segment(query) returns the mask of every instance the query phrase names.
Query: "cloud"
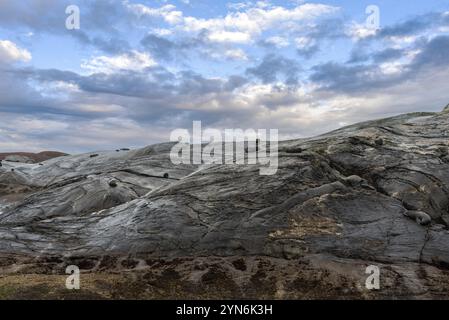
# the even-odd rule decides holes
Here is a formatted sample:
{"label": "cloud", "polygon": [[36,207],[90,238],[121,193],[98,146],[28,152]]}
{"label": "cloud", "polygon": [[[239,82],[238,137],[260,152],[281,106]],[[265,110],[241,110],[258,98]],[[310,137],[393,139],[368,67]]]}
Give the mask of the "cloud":
{"label": "cloud", "polygon": [[302,4],[290,9],[279,6],[273,6],[268,4],[244,7],[239,7],[244,11],[231,12],[222,18],[212,18],[208,19],[186,16],[173,5],[165,5],[159,8],[153,8],[140,4],[132,4],[125,2],[128,9],[140,18],[145,16],[152,17],[159,17],[179,30],[188,33],[199,33],[207,30],[208,41],[215,42],[249,43],[262,33],[273,28],[287,28],[291,23],[300,24],[304,24],[317,18],[337,12],[338,8],[322,4]]}
{"label": "cloud", "polygon": [[25,62],[29,62],[32,58],[31,54],[28,50],[20,48],[14,43],[10,41],[6,40],[0,40],[0,64],[3,63],[8,63],[21,61]]}
{"label": "cloud", "polygon": [[298,83],[298,74],[301,68],[299,66],[296,61],[280,56],[273,54],[268,54],[263,60],[260,64],[255,67],[249,68],[246,70],[246,74],[254,76],[259,79],[265,84],[272,83],[283,80],[290,85],[294,85]]}
{"label": "cloud", "polygon": [[[143,46],[159,59],[168,61],[176,57],[183,57],[187,51],[196,48],[200,49],[198,55],[216,60],[220,53],[226,51],[230,54],[220,54],[224,60],[237,60],[244,61],[243,54],[239,59],[235,54],[240,48],[227,46],[232,45],[251,44],[265,38],[265,33],[280,33],[291,30],[311,27],[311,22],[330,16],[339,11],[337,7],[321,4],[299,4],[292,7],[271,5],[267,2],[247,3],[236,11],[227,12],[222,18],[202,18],[186,15],[174,5],[166,3],[158,7],[149,6],[129,0],[120,1],[108,0],[63,0],[56,2],[49,0],[25,0],[21,2],[0,1],[0,27],[17,29],[26,33],[31,32],[37,36],[46,34],[74,39],[84,46],[101,50],[106,56],[124,54],[132,50],[139,50],[128,41],[130,30],[151,30],[150,34],[142,42]],[[82,18],[82,29],[69,31],[65,27],[65,8],[73,3],[81,8]],[[274,45],[286,48],[289,38],[280,34],[270,36]]]}
{"label": "cloud", "polygon": [[398,60],[403,57],[407,54],[407,50],[404,49],[388,48],[373,52],[366,48],[362,47],[357,47],[352,50],[350,58],[348,63],[357,63],[366,62],[371,60],[377,63],[381,63],[391,61]]}
{"label": "cloud", "polygon": [[433,38],[425,44],[421,51],[414,60],[412,65],[414,69],[419,69],[433,67],[437,68],[442,67],[449,65],[449,36],[441,36],[443,35]]}
{"label": "cloud", "polygon": [[[120,30],[125,30],[130,27],[131,22],[125,14],[121,1],[109,0],[62,0],[58,1],[48,0],[24,0],[22,1],[0,1],[0,28],[11,29],[17,30],[17,32],[32,33],[39,36],[47,34],[64,37],[72,38],[84,45],[88,46],[92,46],[105,52],[112,53],[122,52],[129,49],[129,45],[126,40],[120,37]],[[65,20],[67,16],[65,12],[66,7],[75,4],[81,8],[82,20],[82,30],[67,30],[65,26]]]}
{"label": "cloud", "polygon": [[247,43],[251,41],[251,35],[247,33],[243,32],[235,31],[216,31],[209,33],[208,39],[213,42],[219,42],[238,43]]}
{"label": "cloud", "polygon": [[369,41],[387,39],[385,40],[399,41],[402,39],[415,39],[419,36],[429,32],[436,31],[442,26],[449,26],[449,19],[445,13],[437,12],[431,12],[412,17],[404,21],[391,25],[384,26],[378,29],[369,28],[363,24],[359,24],[354,22],[347,28],[347,34],[357,40]]}
{"label": "cloud", "polygon": [[372,58],[372,63],[364,64],[348,64],[331,62],[315,66],[311,75],[310,80],[320,85],[327,90],[332,90],[349,93],[350,92],[371,91],[387,87],[407,81],[419,76],[423,72],[428,72],[449,66],[449,36],[439,36],[427,40],[423,40],[417,43],[413,51],[391,49],[387,49],[363,56],[353,57],[350,63],[359,62],[365,62]]}
{"label": "cloud", "polygon": [[279,36],[273,36],[266,39],[263,39],[259,41],[259,44],[266,47],[270,47],[281,48],[287,47],[291,44],[290,43],[289,39]]}
{"label": "cloud", "polygon": [[128,53],[115,56],[101,56],[95,57],[89,60],[82,63],[81,67],[92,73],[101,73],[110,74],[115,73],[119,71],[140,71],[150,67],[156,66],[157,64],[148,53],[142,53],[134,50]]}
{"label": "cloud", "polygon": [[[102,149],[114,149],[120,146],[141,146],[168,139],[170,130],[179,127],[191,128],[191,120],[201,119],[205,125],[220,128],[281,128],[281,138],[287,138],[311,136],[347,124],[387,114],[419,110],[424,105],[438,106],[444,99],[444,92],[449,89],[445,78],[448,69],[426,70],[408,81],[392,82],[390,86],[384,86],[382,90],[351,90],[335,92],[335,88],[315,91],[314,84],[308,86],[291,86],[277,82],[256,84],[241,76],[233,76],[226,79],[211,79],[192,72],[171,73],[159,67],[154,67],[141,72],[134,71],[125,73],[82,76],[72,73],[53,70],[32,70],[17,75],[21,80],[25,76],[38,82],[64,81],[76,84],[80,91],[73,92],[64,100],[54,101],[42,100],[36,113],[29,114],[28,111],[36,108],[36,98],[24,102],[24,114],[20,115],[17,108],[12,109],[4,118],[8,125],[0,125],[3,135],[10,139],[0,140],[0,148],[11,150],[15,146],[29,147],[33,150],[56,149],[72,152]],[[278,65],[287,66],[285,58],[271,56],[263,61],[283,61]],[[69,105],[68,113],[50,109],[60,105]],[[354,68],[346,70],[347,78],[352,73],[361,74],[363,69]],[[38,129],[46,124],[45,118],[49,121],[49,131]],[[28,120],[34,129],[29,131],[25,128]],[[429,52],[434,52],[438,46],[430,45]],[[269,73],[261,73],[262,79]],[[52,111],[46,116],[44,110]],[[269,78],[265,82],[275,81]]]}
{"label": "cloud", "polygon": [[392,48],[388,48],[377,52],[373,55],[373,61],[379,63],[394,60],[396,60],[404,56],[405,52],[403,51],[405,50]]}
{"label": "cloud", "polygon": [[248,57],[245,52],[241,49],[229,49],[224,52],[224,56],[229,59],[234,60],[238,60],[247,61],[248,59]]}
{"label": "cloud", "polygon": [[412,18],[400,23],[391,26],[387,26],[379,30],[378,37],[384,38],[389,37],[399,37],[414,36],[440,23],[442,18],[441,14],[437,13],[429,13]]}
{"label": "cloud", "polygon": [[357,41],[360,40],[375,36],[379,30],[374,28],[366,26],[365,24],[361,24],[354,22],[347,28],[346,34],[353,39]]}
{"label": "cloud", "polygon": [[176,10],[176,6],[169,4],[163,6],[159,8],[152,8],[142,4],[133,4],[128,1],[124,1],[125,6],[132,12],[139,17],[149,16],[150,17],[159,17],[164,19],[167,23],[172,24],[176,24],[182,22],[183,18],[183,12]]}
{"label": "cloud", "polygon": [[173,54],[175,50],[183,49],[182,47],[173,42],[169,40],[154,34],[150,34],[141,39],[141,44],[148,50],[157,58],[163,60],[170,60],[173,58]]}
{"label": "cloud", "polygon": [[306,37],[299,37],[295,39],[295,40],[297,51],[299,55],[308,58],[312,57],[318,50],[319,52],[319,47],[315,39]]}
{"label": "cloud", "polygon": [[206,41],[205,31],[201,33],[187,36],[175,39],[171,39],[151,33],[146,35],[140,42],[144,49],[148,50],[155,58],[165,61],[170,61],[178,59],[181,60],[188,60],[191,56],[200,55],[212,57],[222,56],[223,48],[218,48],[214,45],[208,44]]}

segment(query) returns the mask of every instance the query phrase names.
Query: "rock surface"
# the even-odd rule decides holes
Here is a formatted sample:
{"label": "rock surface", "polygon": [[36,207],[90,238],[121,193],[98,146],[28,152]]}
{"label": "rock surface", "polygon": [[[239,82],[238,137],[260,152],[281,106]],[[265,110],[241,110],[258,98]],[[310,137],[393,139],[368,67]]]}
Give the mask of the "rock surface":
{"label": "rock surface", "polygon": [[4,161],[14,162],[25,163],[34,163],[34,160],[26,156],[16,155],[9,155],[4,158]]}
{"label": "rock surface", "polygon": [[[100,294],[97,288],[90,292],[107,297],[167,298],[172,297],[243,298],[448,298],[449,288],[449,113],[416,113],[357,124],[313,138],[281,142],[279,146],[279,168],[276,175],[260,176],[258,166],[226,165],[173,165],[169,159],[170,143],[156,145],[134,151],[104,152],[58,158],[46,161],[41,165],[4,163],[0,170],[0,201],[4,206],[0,218],[0,272],[11,277],[18,273],[35,274],[64,273],[64,265],[76,263],[90,275],[121,274],[126,278],[131,273],[138,284],[127,291],[117,285]],[[371,292],[365,288],[366,268],[374,264],[381,269],[381,290]]]}
{"label": "rock surface", "polygon": [[51,151],[42,151],[44,152],[36,153],[17,152],[15,153],[0,153],[0,160],[11,161],[11,162],[32,163],[36,163],[48,160],[50,159],[67,155],[67,154],[59,152]]}

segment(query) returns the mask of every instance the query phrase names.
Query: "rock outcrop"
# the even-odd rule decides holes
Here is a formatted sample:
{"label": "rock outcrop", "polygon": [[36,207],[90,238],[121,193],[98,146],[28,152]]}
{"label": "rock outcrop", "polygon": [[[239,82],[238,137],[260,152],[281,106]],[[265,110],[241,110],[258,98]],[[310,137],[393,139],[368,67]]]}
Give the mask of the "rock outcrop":
{"label": "rock outcrop", "polygon": [[[58,158],[46,161],[41,165],[4,163],[0,170],[0,191],[4,206],[0,218],[0,269],[4,274],[27,273],[62,273],[66,264],[78,264],[90,276],[120,271],[126,279],[131,272],[140,284],[127,291],[116,286],[102,296],[111,297],[304,298],[447,298],[449,285],[449,113],[415,113],[353,125],[313,138],[280,142],[279,147],[279,168],[276,175],[261,176],[256,165],[173,165],[169,158],[170,143],[124,152],[101,152],[93,158],[90,154]],[[381,269],[381,290],[371,292],[365,288],[366,268],[371,264]],[[10,200],[11,194],[22,195]]]}
{"label": "rock outcrop", "polygon": [[48,160],[50,159],[67,155],[67,154],[59,152],[51,151],[42,151],[44,152],[36,153],[17,152],[13,153],[0,153],[0,161],[4,160],[7,161],[25,163],[36,163]]}
{"label": "rock outcrop", "polygon": [[14,162],[23,163],[34,163],[34,160],[26,156],[16,155],[9,155],[4,158],[4,161]]}

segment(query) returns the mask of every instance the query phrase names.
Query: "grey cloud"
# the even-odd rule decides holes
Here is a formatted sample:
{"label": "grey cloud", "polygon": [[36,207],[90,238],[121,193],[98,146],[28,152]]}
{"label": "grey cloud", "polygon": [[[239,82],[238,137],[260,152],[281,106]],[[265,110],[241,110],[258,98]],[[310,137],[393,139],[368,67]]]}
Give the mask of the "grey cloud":
{"label": "grey cloud", "polygon": [[377,62],[382,62],[400,58],[400,56],[406,52],[405,50],[389,48],[379,51],[373,49],[373,45],[383,41],[392,37],[396,37],[419,36],[419,37],[412,46],[417,47],[425,46],[428,40],[419,35],[436,27],[449,26],[449,16],[440,12],[433,12],[425,14],[419,15],[399,23],[389,26],[382,27],[377,33],[360,40],[359,41],[352,50],[348,63],[355,63],[366,62],[370,60]]}
{"label": "grey cloud", "polygon": [[122,53],[129,51],[131,48],[129,43],[125,40],[117,38],[110,38],[108,39],[100,37],[94,37],[93,39],[89,39],[89,40],[85,42],[94,46],[107,53],[113,54]]}
{"label": "grey cloud", "polygon": [[416,58],[413,63],[413,66],[415,69],[425,67],[423,66],[440,67],[449,65],[449,36],[439,36],[432,39],[424,46],[423,50]]}
{"label": "grey cloud", "polygon": [[436,27],[449,25],[449,16],[441,12],[432,12],[413,17],[408,19],[404,21],[393,25],[387,26],[382,27],[377,33],[373,35],[360,40],[363,43],[368,43],[372,41],[381,40],[387,38],[394,37],[398,37],[415,36]]}
{"label": "grey cloud", "polygon": [[164,60],[172,60],[173,56],[173,51],[179,47],[173,42],[167,39],[158,36],[153,34],[149,34],[141,40],[141,44],[148,50],[152,53],[153,56],[159,59]]}
{"label": "grey cloud", "polygon": [[399,23],[389,26],[382,27],[376,34],[372,35],[358,41],[352,50],[348,63],[353,64],[371,61],[380,63],[396,59],[398,59],[408,51],[404,49],[387,48],[379,51],[374,49],[379,43],[388,44],[385,40],[395,37],[419,36],[418,38],[410,47],[420,48],[427,46],[427,39],[420,34],[435,28],[449,25],[449,15],[439,12],[433,12],[425,14],[419,15]]}
{"label": "grey cloud", "polygon": [[171,61],[175,59],[184,60],[188,60],[192,53],[201,56],[209,57],[209,52],[220,52],[222,48],[220,45],[208,42],[208,30],[202,30],[198,34],[190,35],[183,35],[174,39],[168,39],[168,38],[153,34],[148,34],[141,40],[140,44],[153,55],[160,60]]}
{"label": "grey cloud", "polygon": [[307,59],[311,58],[321,50],[322,43],[326,41],[333,40],[346,37],[344,30],[344,19],[336,17],[338,18],[331,18],[323,19],[311,26],[308,26],[308,32],[304,35],[313,41],[313,44],[307,47],[303,48],[297,48],[297,54],[301,57]]}
{"label": "grey cloud", "polygon": [[317,44],[315,44],[308,47],[299,49],[298,47],[297,51],[298,55],[307,59],[309,59],[313,57],[316,53],[320,51],[320,46]]}
{"label": "grey cloud", "polygon": [[379,33],[378,36],[382,38],[384,37],[401,36],[407,36],[414,35],[427,29],[441,22],[442,15],[438,13],[428,13],[430,14],[421,15],[395,25],[382,28]]}
{"label": "grey cloud", "polygon": [[76,5],[80,8],[81,20],[81,28],[94,32],[101,31],[107,33],[117,33],[119,24],[128,24],[126,17],[126,12],[121,1],[109,0],[24,0],[20,1],[0,1],[0,26],[7,28],[11,27],[20,28],[27,28],[33,31],[40,32],[49,32],[55,34],[66,33],[65,22],[68,15],[64,12],[69,5]]}
{"label": "grey cloud", "polygon": [[[85,76],[72,72],[52,69],[44,70],[30,68],[11,70],[11,74],[18,79],[26,79],[50,85],[55,82],[61,81],[77,85],[81,91],[70,97],[78,102],[93,100],[97,102],[101,101],[107,104],[118,104],[124,106],[129,112],[128,116],[138,121],[149,119],[154,122],[166,117],[172,119],[180,115],[178,106],[183,103],[191,103],[208,95],[212,97],[218,97],[230,94],[237,88],[247,83],[247,79],[236,75],[226,79],[209,79],[191,71],[172,73],[161,67],[152,67],[139,72],[124,71],[112,74],[99,73]],[[53,108],[36,107],[37,112],[62,113],[67,112],[67,108]],[[91,117],[96,115],[83,111],[78,112],[76,108],[70,111],[73,115]],[[59,101],[52,101],[51,106],[57,106]]]}
{"label": "grey cloud", "polygon": [[246,77],[235,75],[229,77],[225,85],[225,90],[228,91],[232,91],[248,83],[249,81]]}
{"label": "grey cloud", "polygon": [[[123,29],[123,24],[128,25],[127,19],[123,19],[124,12],[120,1],[108,0],[26,0],[22,1],[0,1],[0,27],[7,29],[25,30],[32,31],[37,34],[41,34],[45,33],[67,37],[72,37],[84,45],[93,46],[107,53],[115,53],[122,52],[129,49],[129,43],[120,36],[120,29]],[[81,30],[66,30],[65,23],[67,16],[64,10],[70,5],[77,5],[80,7],[81,19]]]}
{"label": "grey cloud", "polygon": [[399,84],[411,74],[408,67],[404,72],[397,74],[384,74],[377,65],[349,65],[337,63],[327,63],[313,68],[314,73],[311,75],[310,80],[322,86],[322,90],[328,90],[352,94],[377,90],[394,85]]}
{"label": "grey cloud", "polygon": [[275,44],[271,42],[267,41],[267,39],[262,39],[258,41],[257,40],[257,45],[259,45],[261,47],[268,49],[275,49],[277,48]]}
{"label": "grey cloud", "polygon": [[65,12],[66,7],[71,4],[68,0],[55,1],[49,0],[28,0],[23,1],[0,1],[0,26],[7,28],[28,28],[34,31],[60,32],[65,30],[65,21],[66,17]]}
{"label": "grey cloud", "polygon": [[373,55],[373,58],[374,62],[379,63],[385,62],[401,58],[404,55],[405,51],[401,49],[400,49],[389,48],[384,50],[377,52]]}
{"label": "grey cloud", "polygon": [[337,17],[335,18],[329,18],[320,20],[319,22],[309,27],[308,29],[312,29],[308,32],[308,36],[319,39],[334,39],[338,38],[345,37],[344,27],[345,23],[345,19]]}
{"label": "grey cloud", "polygon": [[298,82],[298,75],[301,69],[297,62],[293,60],[280,56],[273,54],[266,55],[261,63],[255,67],[249,68],[246,70],[246,74],[253,76],[261,80],[265,84],[273,83],[279,80],[285,80],[285,83],[289,85],[296,85]]}
{"label": "grey cloud", "polygon": [[374,69],[373,67],[364,65],[348,66],[337,63],[326,63],[313,68],[314,72],[310,78],[313,82],[319,83],[327,89],[334,90],[349,91],[358,89],[365,86],[367,82],[372,82],[366,79],[368,72]]}
{"label": "grey cloud", "polygon": [[314,67],[310,80],[322,85],[324,89],[346,92],[346,93],[364,91],[370,91],[390,86],[399,84],[404,81],[414,78],[420,71],[442,68],[449,66],[449,36],[439,36],[423,43],[420,42],[421,51],[413,60],[413,61],[404,67],[403,71],[397,74],[383,74],[376,63],[399,57],[403,54],[398,50],[386,50],[378,52],[373,55],[374,64],[364,64],[352,65],[337,63],[328,63],[320,65]]}
{"label": "grey cloud", "polygon": [[202,95],[221,91],[223,87],[223,81],[218,79],[207,79],[202,76],[191,71],[181,72],[181,83],[178,89],[178,92],[183,95]]}
{"label": "grey cloud", "polygon": [[349,60],[346,62],[349,64],[360,63],[365,62],[370,60],[371,58],[369,54],[364,48],[354,48],[351,52]]}
{"label": "grey cloud", "polygon": [[383,50],[371,52],[372,51],[368,49],[363,47],[357,47],[352,50],[350,58],[347,63],[357,63],[366,62],[371,60],[377,63],[381,63],[389,61],[398,59],[404,56],[407,51],[403,49],[388,48]]}

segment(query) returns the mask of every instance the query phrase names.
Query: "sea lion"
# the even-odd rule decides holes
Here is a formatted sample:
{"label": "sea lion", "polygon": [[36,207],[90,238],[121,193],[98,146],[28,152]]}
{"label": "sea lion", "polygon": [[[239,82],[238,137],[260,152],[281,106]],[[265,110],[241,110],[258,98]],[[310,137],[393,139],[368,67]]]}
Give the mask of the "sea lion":
{"label": "sea lion", "polygon": [[422,211],[408,210],[407,209],[404,213],[404,215],[413,219],[415,219],[416,222],[421,225],[426,225],[430,224],[432,219],[431,218],[428,214]]}

